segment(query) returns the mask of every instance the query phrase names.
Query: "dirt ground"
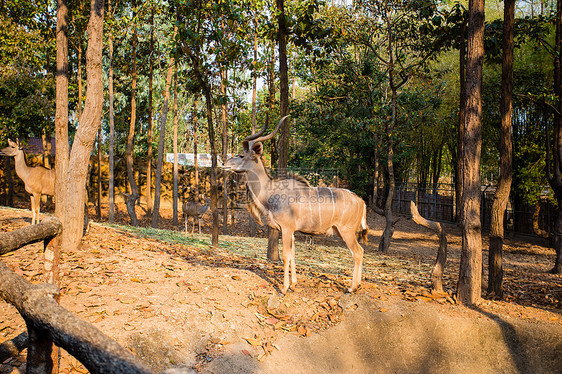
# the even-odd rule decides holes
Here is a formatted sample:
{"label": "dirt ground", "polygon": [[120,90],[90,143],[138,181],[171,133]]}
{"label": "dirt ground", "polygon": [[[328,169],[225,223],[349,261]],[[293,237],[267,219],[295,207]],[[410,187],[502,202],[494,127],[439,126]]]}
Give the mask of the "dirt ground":
{"label": "dirt ground", "polygon": [[[354,295],[343,292],[351,282],[351,256],[339,238],[315,237],[312,243],[304,235],[297,239],[297,269],[299,282],[293,291],[283,296],[278,293],[282,278],[282,265],[268,262],[265,257],[267,243],[264,230],[258,230],[258,238],[248,238],[247,212],[237,211],[234,225],[229,226],[230,236],[222,236],[219,249],[209,249],[210,214],[205,217],[202,235],[187,235],[172,226],[170,209],[163,207],[161,227],[169,230],[134,229],[126,225],[110,226],[102,222],[92,222],[81,247],[72,253],[63,253],[61,269],[61,304],[135,353],[157,372],[175,366],[205,373],[502,373],[560,373],[562,366],[562,277],[547,273],[554,263],[554,252],[539,240],[530,238],[509,238],[504,249],[505,299],[501,301],[486,299],[476,308],[470,309],[455,304],[453,295],[457,278],[461,242],[458,228],[448,225],[449,255],[444,281],[447,294],[432,294],[429,290],[429,274],[435,258],[438,242],[435,235],[405,218],[398,222],[389,254],[377,252],[378,237],[374,236],[365,248],[364,283]],[[42,244],[33,244],[0,258],[13,270],[33,282],[42,282]],[[25,330],[24,322],[13,307],[0,300],[0,342],[14,337]],[[0,231],[10,231],[31,223],[29,209],[0,208]],[[0,363],[0,373],[25,372],[25,349],[20,356]],[[61,362],[61,373],[86,373],[84,367],[63,351]],[[383,219],[370,214],[369,225],[379,236],[383,227]],[[129,221],[122,205],[116,220],[123,225]],[[149,219],[139,207],[140,227],[148,227]]]}

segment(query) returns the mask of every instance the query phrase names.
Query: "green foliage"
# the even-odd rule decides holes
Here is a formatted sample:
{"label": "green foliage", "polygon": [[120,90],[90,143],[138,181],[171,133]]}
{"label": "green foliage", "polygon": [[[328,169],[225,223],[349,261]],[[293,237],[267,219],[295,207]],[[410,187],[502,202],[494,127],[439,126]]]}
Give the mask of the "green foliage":
{"label": "green foliage", "polygon": [[[383,1],[361,0],[347,6],[320,0],[285,0],[285,20],[288,30],[290,72],[296,79],[296,97],[290,106],[293,120],[290,165],[299,168],[334,169],[351,183],[351,187],[364,196],[372,189],[377,153],[381,176],[386,174],[386,143],[393,139],[396,182],[415,181],[430,184],[434,171],[450,176],[456,162],[459,88],[458,51],[467,14],[463,4],[433,0]],[[154,125],[158,124],[163,97],[167,64],[171,55],[178,57],[179,149],[191,152],[194,126],[198,126],[200,151],[206,151],[205,108],[201,98],[202,86],[195,72],[201,73],[211,92],[213,108],[226,103],[229,111],[229,132],[235,152],[241,141],[251,130],[251,109],[246,96],[252,77],[265,75],[267,65],[274,59],[279,16],[273,0],[238,0],[234,1],[186,0],[166,2],[152,0],[145,2],[113,2],[112,14],[106,13],[105,37],[110,27],[115,37],[114,71],[116,148],[117,159],[124,155],[130,116],[131,74],[130,47],[134,27],[138,35],[138,61],[136,156],[144,156],[148,148],[148,75],[151,59],[154,64]],[[26,137],[52,131],[54,107],[54,49],[55,3],[51,1],[5,0],[0,8],[0,137]],[[546,190],[546,135],[551,133],[553,110],[553,30],[552,3],[547,8],[541,15],[524,13],[525,7],[521,7],[515,26],[514,177],[513,190],[519,199],[532,203]],[[484,174],[497,174],[499,121],[501,36],[502,21],[493,19],[502,6],[493,2],[496,12],[487,12],[484,84],[482,161]],[[69,7],[69,69],[70,119],[76,123],[78,95],[78,47],[82,47],[83,83],[85,79],[86,26],[89,10],[87,3],[72,1]],[[273,108],[269,108],[268,93],[265,87],[258,93],[257,126],[263,125],[268,117],[271,128],[279,118],[278,97],[274,97]],[[390,68],[398,91],[396,124],[392,135],[385,132],[393,113],[390,105]],[[229,71],[227,95],[220,94],[220,71]],[[275,161],[276,144],[274,140],[266,143],[266,152]],[[388,39],[393,41],[393,65],[389,64]],[[104,118],[102,140],[107,139],[108,121]],[[259,45],[256,59],[253,55],[254,35]],[[155,127],[152,146],[156,148],[159,130]],[[151,29],[155,39],[154,49],[149,48]],[[166,133],[167,150],[171,149],[171,135]],[[193,106],[196,96],[199,100],[198,112],[194,113]],[[173,40],[174,26],[179,32]],[[149,23],[154,12],[154,27]]]}
{"label": "green foliage", "polygon": [[8,18],[0,15],[0,43],[2,47],[0,51],[0,138],[15,137],[41,136],[43,128],[52,129],[51,118],[54,112],[53,77],[45,72],[43,64],[47,46],[40,32],[31,30],[14,23]]}

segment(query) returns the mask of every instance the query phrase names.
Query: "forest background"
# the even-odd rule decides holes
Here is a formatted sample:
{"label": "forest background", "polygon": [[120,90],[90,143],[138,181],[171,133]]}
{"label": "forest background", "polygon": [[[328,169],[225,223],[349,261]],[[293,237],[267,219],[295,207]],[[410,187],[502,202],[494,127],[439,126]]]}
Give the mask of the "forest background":
{"label": "forest background", "polygon": [[[386,196],[397,185],[414,182],[419,190],[446,182],[458,187],[459,135],[462,65],[466,45],[467,3],[444,1],[285,1],[130,1],[106,2],[103,39],[103,111],[97,151],[92,152],[127,161],[128,206],[138,204],[139,192],[132,168],[142,162],[146,170],[146,188],[166,152],[194,152],[219,154],[239,153],[241,140],[263,124],[274,124],[282,114],[291,113],[290,127],[282,129],[279,140],[265,144],[271,167],[319,170],[332,168],[361,197],[376,202],[378,193]],[[555,75],[557,3],[552,1],[516,1],[512,131],[513,141],[513,181],[510,199],[515,210],[518,204],[540,205],[541,200],[556,201],[547,179],[548,147],[553,131],[558,98],[554,86]],[[55,132],[56,28],[57,3],[50,1],[6,1],[0,3],[0,66],[0,143],[9,138],[51,137]],[[481,173],[484,184],[495,184],[499,173],[500,152],[501,52],[503,2],[487,1],[482,101],[482,153]],[[91,9],[82,2],[68,1],[68,55],[70,143],[79,126],[85,99],[87,25]],[[287,77],[283,78],[283,50],[277,46],[282,32],[286,39]],[[152,206],[151,189],[146,189],[148,211],[154,213],[153,226],[158,224],[158,205]],[[177,222],[179,180],[174,177],[174,217]],[[129,209],[132,224],[136,224],[134,209]],[[213,208],[213,221],[219,217]]]}

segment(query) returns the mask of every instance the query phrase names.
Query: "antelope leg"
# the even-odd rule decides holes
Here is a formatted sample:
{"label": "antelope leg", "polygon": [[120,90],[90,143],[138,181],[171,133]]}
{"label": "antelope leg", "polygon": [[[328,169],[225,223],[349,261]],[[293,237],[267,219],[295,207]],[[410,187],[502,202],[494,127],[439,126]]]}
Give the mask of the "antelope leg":
{"label": "antelope leg", "polygon": [[294,232],[291,236],[291,273],[292,277],[291,280],[291,284],[294,285],[297,283],[296,268],[295,244]]}
{"label": "antelope leg", "polygon": [[282,234],[283,246],[282,255],[284,266],[284,279],[282,291],[283,293],[287,292],[290,286],[289,269],[291,262],[292,256],[292,252],[293,232],[289,232],[288,230],[282,230]]}
{"label": "antelope leg", "polygon": [[41,198],[41,194],[36,194],[38,195],[34,196],[36,201],[35,201],[36,219],[36,223],[39,223],[40,221],[40,216]]}
{"label": "antelope leg", "polygon": [[351,287],[347,290],[350,292],[354,292],[359,286],[361,282],[362,272],[362,268],[363,256],[364,250],[358,242],[355,233],[350,231],[345,231],[343,232],[339,231],[343,239],[351,252],[353,256],[354,265],[352,281]]}

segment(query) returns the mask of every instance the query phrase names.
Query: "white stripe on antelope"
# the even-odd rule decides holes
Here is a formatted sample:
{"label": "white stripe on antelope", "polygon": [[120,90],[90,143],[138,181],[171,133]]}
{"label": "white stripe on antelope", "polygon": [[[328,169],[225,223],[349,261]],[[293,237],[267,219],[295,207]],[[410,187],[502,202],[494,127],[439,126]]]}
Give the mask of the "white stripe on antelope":
{"label": "white stripe on antelope", "polygon": [[[367,242],[366,206],[363,200],[353,193],[345,189],[321,187],[312,187],[302,178],[272,179],[266,171],[261,158],[263,154],[263,141],[271,139],[277,132],[287,116],[282,118],[274,131],[268,135],[263,136],[266,125],[257,133],[249,136],[243,141],[244,153],[226,160],[223,169],[246,174],[248,193],[250,200],[248,207],[254,219],[261,224],[261,216],[268,217],[268,225],[281,231],[283,242],[284,279],[282,291],[285,292],[297,282],[295,263],[294,232],[298,231],[309,234],[331,234],[338,232],[353,255],[354,267],[350,292],[355,291],[361,283],[363,249],[357,240],[359,235]],[[289,279],[289,266],[291,270],[291,276]]]}

